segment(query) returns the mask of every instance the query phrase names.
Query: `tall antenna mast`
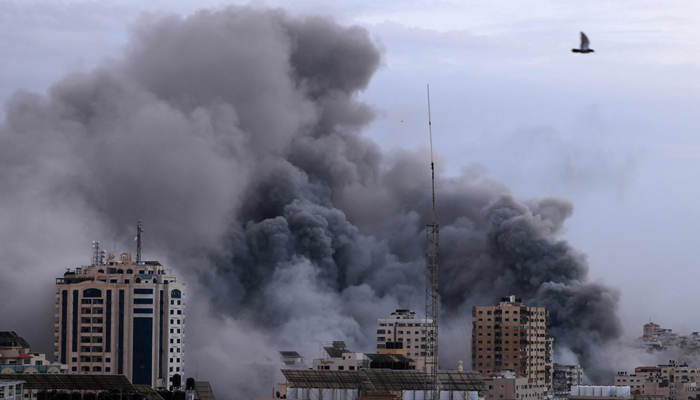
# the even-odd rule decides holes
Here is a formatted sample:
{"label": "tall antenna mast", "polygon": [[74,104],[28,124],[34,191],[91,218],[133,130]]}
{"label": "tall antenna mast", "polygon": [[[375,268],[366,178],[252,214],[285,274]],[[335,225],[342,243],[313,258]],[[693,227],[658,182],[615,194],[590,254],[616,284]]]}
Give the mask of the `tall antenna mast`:
{"label": "tall antenna mast", "polygon": [[142,219],[138,219],[137,226],[137,234],[136,238],[135,238],[137,242],[136,263],[140,263],[142,261],[141,258],[142,233],[143,232],[142,225]]}
{"label": "tall antenna mast", "polygon": [[438,377],[438,274],[439,248],[439,225],[435,223],[435,181],[434,166],[432,148],[432,127],[430,111],[429,88],[427,84],[429,129],[430,139],[431,163],[432,185],[432,222],[427,225],[426,234],[427,238],[426,245],[426,337],[425,362],[425,370],[429,377],[430,381],[427,400],[438,400],[439,396]]}

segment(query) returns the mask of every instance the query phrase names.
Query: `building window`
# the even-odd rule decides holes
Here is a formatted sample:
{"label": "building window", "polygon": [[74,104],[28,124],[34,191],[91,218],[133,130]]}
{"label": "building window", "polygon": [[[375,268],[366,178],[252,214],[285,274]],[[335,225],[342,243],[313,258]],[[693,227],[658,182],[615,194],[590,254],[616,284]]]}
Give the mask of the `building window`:
{"label": "building window", "polygon": [[105,372],[110,372],[111,370],[111,368],[109,367],[105,367]]}
{"label": "building window", "polygon": [[[180,290],[176,289],[171,291],[171,298],[177,299],[181,298],[182,293],[181,292]],[[179,302],[178,303],[179,305]]]}
{"label": "building window", "polygon": [[72,371],[77,372],[77,367],[73,366],[75,367],[72,367]]}

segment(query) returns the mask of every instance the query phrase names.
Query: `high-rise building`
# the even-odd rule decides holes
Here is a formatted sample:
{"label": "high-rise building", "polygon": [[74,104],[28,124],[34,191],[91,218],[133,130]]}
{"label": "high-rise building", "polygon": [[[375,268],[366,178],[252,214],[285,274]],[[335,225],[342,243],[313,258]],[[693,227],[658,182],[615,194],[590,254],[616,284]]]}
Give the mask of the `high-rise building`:
{"label": "high-rise building", "polygon": [[62,277],[56,279],[55,353],[60,363],[68,365],[68,373],[125,374],[134,384],[165,388],[172,387],[172,376],[184,374],[185,308],[184,284],[177,281],[176,276],[156,261],[140,261],[140,253],[134,262],[130,253],[123,253],[117,261],[114,253],[109,253],[99,252],[99,242],[91,264],[67,271]]}
{"label": "high-rise building", "polygon": [[503,297],[499,305],[473,307],[472,314],[474,319],[472,333],[472,369],[479,371],[483,374],[508,370],[514,371],[517,376],[524,376],[532,380],[534,386],[540,389],[543,394],[551,389],[552,349],[552,343],[553,339],[549,337],[549,312],[547,308],[541,307],[529,307],[524,305],[514,296]]}
{"label": "high-rise building", "polygon": [[414,360],[416,370],[424,370],[426,353],[431,357],[434,350],[434,343],[430,343],[426,342],[426,322],[431,324],[433,320],[419,319],[415,312],[407,309],[399,309],[390,314],[389,318],[378,319],[377,338],[377,349],[378,353],[387,354],[401,354]]}

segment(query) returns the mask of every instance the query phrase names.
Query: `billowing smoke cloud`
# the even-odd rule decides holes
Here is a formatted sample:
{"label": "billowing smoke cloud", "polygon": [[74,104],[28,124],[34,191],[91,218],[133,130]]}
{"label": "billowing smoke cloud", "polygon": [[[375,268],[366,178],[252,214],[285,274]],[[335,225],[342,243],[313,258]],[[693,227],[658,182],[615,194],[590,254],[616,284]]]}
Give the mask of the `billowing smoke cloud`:
{"label": "billowing smoke cloud", "polygon": [[[211,380],[221,396],[263,396],[277,379],[276,350],[298,350],[314,358],[319,340],[345,340],[356,351],[373,351],[376,321],[398,307],[423,308],[425,229],[430,210],[430,175],[427,149],[383,151],[360,132],[373,119],[374,109],[356,99],[381,63],[381,53],[361,27],[343,27],[324,17],[291,17],[282,11],[229,8],[214,12],[202,11],[188,17],[145,18],[137,24],[125,55],[90,72],[73,74],[56,83],[47,95],[18,92],[5,105],[6,119],[0,127],[0,250],[3,272],[0,282],[0,314],[40,349],[52,354],[52,278],[89,260],[91,240],[99,239],[129,252],[137,215],[145,219],[145,259],[158,259],[174,269],[188,283],[188,374]],[[605,369],[592,361],[598,348],[622,335],[617,313],[619,293],[604,284],[588,282],[585,256],[557,237],[574,207],[567,201],[553,198],[519,201],[501,184],[467,171],[456,177],[445,177],[437,170],[437,218],[441,226],[441,297],[445,338],[441,343],[443,368],[454,368],[459,358],[468,362],[470,307],[491,304],[512,293],[530,303],[552,309],[552,332],[560,352],[574,355],[594,378],[604,378]]]}

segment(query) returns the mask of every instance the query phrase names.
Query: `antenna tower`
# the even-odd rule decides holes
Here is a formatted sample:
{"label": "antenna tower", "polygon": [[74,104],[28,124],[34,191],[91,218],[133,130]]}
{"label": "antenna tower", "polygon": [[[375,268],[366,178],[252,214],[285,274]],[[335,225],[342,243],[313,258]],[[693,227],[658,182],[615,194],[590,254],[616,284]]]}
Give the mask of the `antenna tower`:
{"label": "antenna tower", "polygon": [[100,265],[100,242],[98,241],[92,241],[92,245],[93,253],[91,260],[91,264],[94,265]]}
{"label": "antenna tower", "polygon": [[427,84],[429,129],[430,137],[431,161],[432,187],[432,222],[427,225],[426,233],[427,237],[426,246],[426,332],[425,369],[432,384],[432,389],[426,394],[429,400],[438,400],[439,393],[438,380],[438,274],[439,248],[439,226],[435,221],[435,191],[434,166],[432,148],[432,128],[430,111],[429,88]]}
{"label": "antenna tower", "polygon": [[142,223],[142,219],[138,219],[137,226],[137,234],[136,238],[137,244],[136,259],[136,263],[140,263],[142,261],[141,258],[142,232],[143,233]]}
{"label": "antenna tower", "polygon": [[94,265],[104,265],[105,263],[105,259],[106,251],[104,250],[100,250],[100,242],[98,241],[93,241],[92,243],[93,255],[91,259],[91,264]]}

